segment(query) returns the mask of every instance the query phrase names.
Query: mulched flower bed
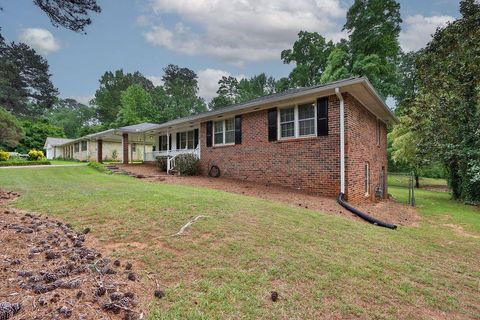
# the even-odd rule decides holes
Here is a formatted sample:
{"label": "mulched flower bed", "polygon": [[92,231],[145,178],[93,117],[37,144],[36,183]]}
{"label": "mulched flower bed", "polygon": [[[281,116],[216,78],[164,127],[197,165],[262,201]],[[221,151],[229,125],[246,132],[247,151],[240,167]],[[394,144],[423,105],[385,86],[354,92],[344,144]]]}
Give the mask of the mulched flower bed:
{"label": "mulched flower bed", "polygon": [[87,229],[79,233],[72,229],[68,224],[42,216],[6,208],[1,206],[19,196],[15,193],[0,191],[0,319],[62,319],[66,318],[79,319],[142,319],[143,315],[139,301],[139,295],[144,294],[139,282],[139,276],[130,262],[117,260],[104,256],[97,250],[86,245]]}

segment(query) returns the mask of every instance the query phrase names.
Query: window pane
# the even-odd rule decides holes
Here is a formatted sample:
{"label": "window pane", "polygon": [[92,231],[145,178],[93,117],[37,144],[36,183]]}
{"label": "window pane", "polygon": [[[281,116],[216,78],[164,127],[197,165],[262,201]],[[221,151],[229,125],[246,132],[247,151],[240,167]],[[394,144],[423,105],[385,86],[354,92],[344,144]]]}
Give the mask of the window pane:
{"label": "window pane", "polygon": [[300,136],[311,135],[315,134],[315,124],[314,119],[309,119],[311,120],[305,120],[299,121],[299,134]]}
{"label": "window pane", "polygon": [[299,105],[298,108],[298,114],[299,120],[306,119],[314,118],[315,116],[315,112],[314,105],[312,104],[306,104],[304,105]]}
{"label": "window pane", "polygon": [[193,143],[194,145],[194,132],[192,131],[188,131],[187,134],[187,147],[188,149],[192,149],[194,148]]}
{"label": "window pane", "polygon": [[293,107],[290,108],[280,109],[280,121],[281,123],[285,122],[294,121],[295,116],[294,109]]}
{"label": "window pane", "polygon": [[233,131],[229,131],[225,133],[225,142],[226,144],[230,143],[234,143],[235,139],[234,140],[235,136],[235,132]]}
{"label": "window pane", "polygon": [[186,132],[181,132],[180,135],[180,144],[179,148],[181,149],[185,149],[186,147]]}
{"label": "window pane", "polygon": [[223,132],[219,132],[221,133],[215,133],[214,138],[214,144],[223,144]]}
{"label": "window pane", "polygon": [[166,135],[162,135],[161,137],[160,135],[160,144],[159,149],[160,151],[164,151],[167,150],[167,137]]}
{"label": "window pane", "polygon": [[215,133],[223,132],[223,121],[216,121],[214,124],[214,129]]}
{"label": "window pane", "polygon": [[225,120],[225,123],[226,131],[234,130],[235,129],[234,126],[234,119],[229,119]]}
{"label": "window pane", "polygon": [[295,135],[294,132],[294,122],[287,122],[289,123],[285,123],[281,124],[281,137],[292,137]]}

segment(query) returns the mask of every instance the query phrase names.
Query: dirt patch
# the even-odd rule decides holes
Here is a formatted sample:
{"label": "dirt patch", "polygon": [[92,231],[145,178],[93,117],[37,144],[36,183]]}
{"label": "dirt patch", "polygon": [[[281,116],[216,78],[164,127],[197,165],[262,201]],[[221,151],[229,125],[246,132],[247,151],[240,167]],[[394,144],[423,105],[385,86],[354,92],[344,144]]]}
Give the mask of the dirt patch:
{"label": "dirt patch", "polygon": [[[340,206],[334,198],[323,197],[306,193],[303,191],[279,186],[225,178],[213,178],[202,176],[196,176],[188,177],[168,175],[164,172],[161,172],[154,164],[135,164],[133,165],[124,165],[118,166],[125,170],[134,174],[144,176],[146,181],[204,187],[220,190],[233,193],[247,195],[269,200],[278,201],[292,206],[304,208],[327,213],[345,216],[355,219],[360,220],[357,216]],[[390,200],[386,200],[378,203],[356,206],[361,210],[383,221],[403,226],[416,226],[420,218],[415,209],[406,205]]]}
{"label": "dirt patch", "polygon": [[443,192],[447,193],[451,191],[450,190],[448,186],[434,185],[428,185],[420,188],[420,189],[430,191],[439,192]]}
{"label": "dirt patch", "polygon": [[456,234],[465,237],[480,238],[480,236],[474,235],[469,233],[464,230],[462,226],[454,224],[444,224],[442,225],[452,229]]}
{"label": "dirt patch", "polygon": [[100,251],[90,246],[86,229],[80,233],[75,232],[68,224],[33,214],[5,208],[6,202],[16,199],[18,194],[0,191],[1,206],[0,211],[0,241],[2,248],[0,255],[0,319],[10,319],[14,315],[22,319],[61,319],[65,318],[82,319],[141,319],[143,315],[142,310],[145,305],[144,290],[134,267],[129,262],[116,260],[103,255]]}

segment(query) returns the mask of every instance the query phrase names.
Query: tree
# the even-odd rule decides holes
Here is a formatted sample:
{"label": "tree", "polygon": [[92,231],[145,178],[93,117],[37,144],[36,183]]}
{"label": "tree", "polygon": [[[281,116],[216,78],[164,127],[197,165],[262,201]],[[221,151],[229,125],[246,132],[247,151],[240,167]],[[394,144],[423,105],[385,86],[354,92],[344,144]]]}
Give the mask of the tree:
{"label": "tree", "polygon": [[95,123],[95,109],[78,102],[73,99],[58,99],[53,108],[46,113],[46,116],[50,123],[58,127],[62,127],[65,133],[68,138],[75,138],[80,137],[79,130],[84,126],[90,125]]}
{"label": "tree", "polygon": [[155,87],[152,82],[146,78],[139,72],[129,73],[125,74],[121,69],[114,72],[109,71],[104,73],[99,81],[100,83],[100,88],[96,91],[94,100],[91,102],[96,105],[97,115],[98,120],[103,124],[109,126],[115,122],[121,105],[121,93],[134,84],[138,84],[146,90],[151,90]]}
{"label": "tree", "polygon": [[156,111],[153,106],[150,93],[141,86],[135,83],[122,93],[121,98],[121,107],[117,117],[117,126],[124,126],[138,123],[155,121],[156,115]]}
{"label": "tree", "polygon": [[101,13],[101,8],[97,5],[96,0],[33,0],[34,4],[47,14],[54,26],[62,26],[76,32],[83,31],[86,26],[91,24],[91,20],[89,16],[91,12]]}
{"label": "tree", "polygon": [[11,114],[4,109],[5,108],[0,107],[0,149],[7,149],[16,147],[21,139],[24,137],[24,131],[19,121]]}
{"label": "tree", "polygon": [[396,73],[396,64],[398,56],[400,52],[400,47],[398,38],[400,33],[402,20],[400,14],[400,4],[394,0],[356,0],[347,12],[347,20],[343,29],[349,32],[349,46],[351,57],[352,74],[361,76],[365,75],[369,78],[383,97],[395,95],[397,82]]}
{"label": "tree", "polygon": [[48,62],[27,45],[22,43],[18,44],[13,42],[10,44],[5,43],[4,39],[0,36],[0,104],[16,116],[36,116],[44,112],[45,109],[51,108],[56,99],[58,92],[51,82]]}
{"label": "tree", "polygon": [[347,13],[347,20],[343,29],[349,32],[349,45],[351,52],[353,58],[361,56],[367,56],[372,54],[376,54],[387,62],[391,63],[395,61],[400,51],[400,47],[398,37],[401,30],[401,26],[402,20],[400,14],[400,4],[394,0],[355,0],[353,4],[349,9]]}
{"label": "tree", "polygon": [[232,104],[245,102],[263,96],[270,94],[275,93],[277,89],[277,83],[274,78],[268,77],[263,73],[261,74],[252,76],[251,78],[244,78],[239,81],[233,77],[223,77],[219,81],[219,88],[217,91],[218,96],[213,99],[209,105],[211,109],[218,109]]}
{"label": "tree", "polygon": [[320,83],[325,83],[333,81],[347,78],[352,76],[349,65],[349,61],[351,60],[348,44],[344,41],[335,45],[328,57],[325,70],[320,79]]}
{"label": "tree", "polygon": [[408,114],[410,108],[413,106],[415,98],[418,92],[418,79],[416,63],[420,56],[420,52],[411,52],[407,53],[403,53],[401,54],[397,68],[398,72],[399,82],[397,93],[395,97],[396,101],[396,107],[395,111],[397,115],[401,115]]}
{"label": "tree", "polygon": [[325,38],[316,32],[299,31],[298,40],[294,42],[293,49],[286,49],[281,52],[281,58],[284,64],[289,64],[294,62],[296,65],[289,75],[290,85],[294,87],[305,86],[311,86],[320,83],[320,79],[326,67],[328,58],[334,46],[332,41],[326,41]]}
{"label": "tree", "polygon": [[[181,68],[176,65],[171,64],[164,68],[163,85],[164,92],[167,97],[168,105],[165,111],[169,119],[180,117],[184,117],[189,115],[196,114],[207,111],[207,107],[203,99],[198,96],[198,78],[195,72],[187,68]],[[161,94],[162,92],[157,93]]]}
{"label": "tree", "polygon": [[35,149],[39,150],[43,149],[45,141],[47,137],[65,137],[65,135],[62,128],[50,124],[47,120],[43,119],[44,120],[24,120],[21,122],[23,127],[25,131],[25,137],[21,140],[19,145],[17,146],[16,151],[23,153],[27,153],[31,149],[35,148]]}
{"label": "tree", "polygon": [[409,170],[413,171],[415,178],[416,187],[419,188],[420,186],[419,182],[420,170],[428,164],[428,157],[417,147],[420,143],[420,137],[417,132],[410,129],[412,126],[412,119],[407,116],[402,116],[400,119],[400,123],[395,126],[389,136],[393,140],[392,147],[393,148],[391,156],[395,163],[399,165],[406,165]]}
{"label": "tree", "polygon": [[480,37],[480,2],[473,0],[461,0],[460,5],[461,17],[443,28],[437,30],[432,40],[422,52],[418,62],[418,83],[419,87],[413,108],[409,111],[409,115],[412,119],[410,130],[414,130],[420,137],[419,150],[426,150],[434,157],[442,162],[448,170],[449,176],[448,180],[452,189],[453,197],[472,203],[480,203],[480,77],[480,48],[478,44]]}
{"label": "tree", "polygon": [[349,32],[349,41],[343,40],[337,44],[328,57],[324,74],[320,79],[323,83],[354,76],[367,76],[383,98],[397,95],[398,83],[396,66],[400,50],[398,38],[401,28],[400,6],[396,0],[356,0],[348,11],[346,23],[343,28]]}

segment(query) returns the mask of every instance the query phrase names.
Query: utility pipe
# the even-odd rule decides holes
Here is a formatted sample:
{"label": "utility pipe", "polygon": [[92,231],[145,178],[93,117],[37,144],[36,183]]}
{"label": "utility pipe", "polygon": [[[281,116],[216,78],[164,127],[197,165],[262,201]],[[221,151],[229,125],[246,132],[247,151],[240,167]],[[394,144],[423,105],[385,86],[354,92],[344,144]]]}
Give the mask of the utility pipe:
{"label": "utility pipe", "polygon": [[345,132],[344,105],[344,100],[339,87],[335,87],[335,92],[340,102],[340,192],[344,194],[345,194]]}

